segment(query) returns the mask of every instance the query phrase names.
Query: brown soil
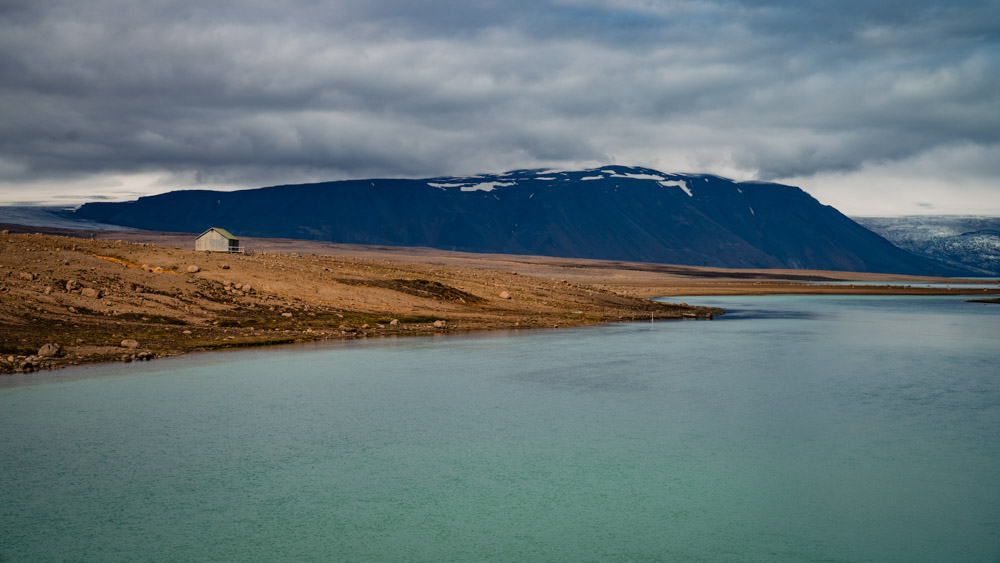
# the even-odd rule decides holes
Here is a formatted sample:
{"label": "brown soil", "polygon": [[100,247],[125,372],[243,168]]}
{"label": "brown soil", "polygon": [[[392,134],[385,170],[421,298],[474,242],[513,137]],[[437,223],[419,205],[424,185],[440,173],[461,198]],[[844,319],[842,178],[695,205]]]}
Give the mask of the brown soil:
{"label": "brown soil", "polygon": [[[467,254],[418,248],[368,247],[296,240],[243,239],[244,246],[256,252],[252,255],[194,252],[192,234],[140,232],[90,232],[4,225],[13,233],[0,235],[0,373],[46,369],[89,362],[142,360],[190,351],[315,340],[344,339],[478,330],[576,326],[623,320],[711,318],[723,313],[719,309],[655,303],[648,296],[786,293],[944,293],[939,290],[804,285],[803,281],[886,279],[871,275],[828,272],[726,270],[663,265],[523,256]],[[38,358],[39,349],[47,342],[60,345],[60,355]],[[123,346],[126,339],[136,340],[137,348]]]}

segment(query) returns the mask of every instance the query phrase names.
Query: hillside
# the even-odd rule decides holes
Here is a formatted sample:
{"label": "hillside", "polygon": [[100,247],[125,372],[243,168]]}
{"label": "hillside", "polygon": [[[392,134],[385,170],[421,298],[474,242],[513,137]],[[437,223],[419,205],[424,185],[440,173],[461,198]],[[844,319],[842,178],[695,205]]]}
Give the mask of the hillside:
{"label": "hillside", "polygon": [[172,192],[123,203],[89,203],[77,210],[77,216],[90,220],[151,230],[197,232],[216,225],[242,236],[295,238],[359,244],[431,247],[448,250],[622,260],[717,267],[814,269],[932,275],[959,275],[967,272],[909,254],[795,187],[755,182],[738,182],[714,176],[668,174],[649,169],[612,166],[582,171],[519,170],[503,174],[456,178],[358,180],[282,186],[230,192],[200,190]]}

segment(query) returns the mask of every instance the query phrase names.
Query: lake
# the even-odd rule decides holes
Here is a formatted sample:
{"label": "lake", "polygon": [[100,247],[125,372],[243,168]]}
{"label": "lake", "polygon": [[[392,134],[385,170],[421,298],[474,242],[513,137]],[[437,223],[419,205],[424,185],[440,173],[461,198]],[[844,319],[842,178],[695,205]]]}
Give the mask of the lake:
{"label": "lake", "polygon": [[405,561],[1000,561],[1000,305],[973,304],[954,297],[772,296],[672,298],[731,310],[718,320],[622,324],[577,329],[367,341],[200,354],[142,364],[110,365],[0,378],[0,561],[57,560],[92,561]]}

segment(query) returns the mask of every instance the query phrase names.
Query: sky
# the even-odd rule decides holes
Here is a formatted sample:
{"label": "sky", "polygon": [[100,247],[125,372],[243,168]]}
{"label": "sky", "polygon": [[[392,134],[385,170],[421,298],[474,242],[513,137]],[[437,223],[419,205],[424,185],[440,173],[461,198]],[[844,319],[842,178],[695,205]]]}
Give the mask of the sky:
{"label": "sky", "polygon": [[0,0],[0,204],[72,204],[100,200],[123,200],[179,189],[234,189],[342,179],[467,175],[527,168],[581,169],[616,164],[792,184],[850,215],[967,214],[1000,215],[1000,0],[475,0]]}

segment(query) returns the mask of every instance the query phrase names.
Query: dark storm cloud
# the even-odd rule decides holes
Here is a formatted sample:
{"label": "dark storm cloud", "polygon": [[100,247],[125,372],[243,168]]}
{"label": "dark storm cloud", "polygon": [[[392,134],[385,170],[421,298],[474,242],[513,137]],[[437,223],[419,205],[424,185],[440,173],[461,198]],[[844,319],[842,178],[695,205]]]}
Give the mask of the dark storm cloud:
{"label": "dark storm cloud", "polygon": [[485,1],[217,1],[74,0],[0,3],[0,180],[8,182],[159,171],[205,182],[249,185],[344,177],[434,175],[546,165],[678,163],[770,179],[859,170],[866,165],[917,158],[939,148],[972,145],[994,151],[1000,139],[1000,3],[907,1],[760,2],[619,0]]}

